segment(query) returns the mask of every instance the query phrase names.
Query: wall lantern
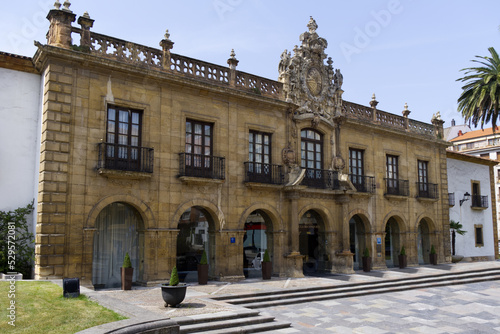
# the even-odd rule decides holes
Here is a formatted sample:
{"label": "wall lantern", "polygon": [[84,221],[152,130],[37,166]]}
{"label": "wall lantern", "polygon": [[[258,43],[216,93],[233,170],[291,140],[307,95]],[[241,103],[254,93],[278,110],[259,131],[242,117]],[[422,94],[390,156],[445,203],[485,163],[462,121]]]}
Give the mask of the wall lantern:
{"label": "wall lantern", "polygon": [[470,199],[470,195],[467,191],[464,195],[463,199],[460,200],[459,203],[460,201],[460,206],[462,206],[463,202],[468,201]]}

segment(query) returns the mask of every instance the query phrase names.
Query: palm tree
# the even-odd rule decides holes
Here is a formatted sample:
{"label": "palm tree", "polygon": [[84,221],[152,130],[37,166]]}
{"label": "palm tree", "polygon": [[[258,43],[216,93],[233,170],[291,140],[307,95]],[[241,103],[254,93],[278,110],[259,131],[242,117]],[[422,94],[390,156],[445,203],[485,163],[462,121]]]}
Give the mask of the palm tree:
{"label": "palm tree", "polygon": [[461,234],[459,235],[464,235],[467,231],[461,229],[463,228],[462,224],[453,220],[450,220],[450,228],[452,231],[452,254],[454,257],[455,253],[455,243],[456,233]]}
{"label": "palm tree", "polygon": [[456,80],[467,83],[462,87],[463,91],[458,100],[458,110],[462,115],[467,123],[469,120],[475,127],[480,123],[482,128],[485,123],[492,121],[493,131],[495,131],[497,120],[499,116],[500,106],[500,59],[494,48],[490,46],[489,51],[492,57],[486,56],[475,56],[482,60],[472,60],[472,61],[481,64],[481,67],[473,67],[460,70],[465,72],[465,77]]}

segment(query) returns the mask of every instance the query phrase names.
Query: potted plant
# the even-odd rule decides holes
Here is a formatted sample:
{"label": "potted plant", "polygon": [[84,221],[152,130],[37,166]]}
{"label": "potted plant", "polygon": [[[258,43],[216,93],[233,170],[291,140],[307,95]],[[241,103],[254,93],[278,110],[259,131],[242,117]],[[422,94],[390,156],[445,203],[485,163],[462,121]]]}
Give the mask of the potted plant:
{"label": "potted plant", "polygon": [[455,263],[459,262],[463,259],[463,255],[456,255],[455,250],[455,245],[456,233],[461,234],[459,235],[464,235],[467,231],[463,230],[463,225],[460,223],[453,220],[450,220],[450,228],[452,231],[451,238],[452,236],[452,262]]}
{"label": "potted plant", "polygon": [[402,246],[400,253],[398,257],[399,261],[399,265],[400,269],[402,269],[406,268],[407,264],[407,257],[406,253],[405,248],[406,247]]}
{"label": "potted plant", "polygon": [[197,266],[198,278],[198,284],[202,285],[206,285],[208,281],[208,264],[207,257],[205,249],[202,254],[201,259]]}
{"label": "potted plant", "polygon": [[187,285],[184,283],[179,283],[179,279],[178,272],[175,265],[172,270],[169,284],[165,283],[161,285],[162,295],[165,304],[163,305],[167,308],[169,304],[171,307],[175,307],[183,301],[185,297],[186,293]]}
{"label": "potted plant", "polygon": [[371,268],[371,259],[368,247],[366,247],[363,254],[362,259],[362,264],[364,273],[365,272],[370,272]]}
{"label": "potted plant", "polygon": [[437,255],[436,251],[434,247],[434,245],[432,245],[431,248],[430,255],[429,253],[430,262],[431,264],[436,265],[437,265]]}
{"label": "potted plant", "polygon": [[124,290],[131,290],[133,275],[133,270],[130,257],[128,253],[127,251],[121,269],[121,289]]}
{"label": "potted plant", "polygon": [[267,249],[266,249],[263,257],[262,264],[262,278],[265,279],[271,279],[272,271],[272,263]]}

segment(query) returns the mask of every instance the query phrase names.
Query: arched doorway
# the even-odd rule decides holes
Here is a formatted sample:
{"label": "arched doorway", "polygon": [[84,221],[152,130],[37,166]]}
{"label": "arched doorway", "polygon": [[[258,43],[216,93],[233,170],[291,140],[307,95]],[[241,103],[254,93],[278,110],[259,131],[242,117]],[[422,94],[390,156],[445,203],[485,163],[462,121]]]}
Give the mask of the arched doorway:
{"label": "arched doorway", "polygon": [[362,219],[359,215],[356,215],[351,218],[349,222],[350,242],[350,251],[354,254],[353,259],[353,269],[358,269],[362,268],[362,259],[363,252],[367,245],[366,240],[366,235],[365,226]]}
{"label": "arched doorway", "polygon": [[138,211],[130,205],[120,202],[115,202],[105,207],[99,214],[96,219],[96,231],[94,236],[93,255],[93,266],[92,281],[95,288],[111,288],[121,286],[121,268],[126,253],[129,253],[134,270],[133,277],[133,283],[142,277],[143,268],[144,230],[144,226],[142,218]]}
{"label": "arched doorway", "polygon": [[178,224],[177,249],[176,265],[179,275],[180,281],[185,282],[193,282],[197,281],[197,266],[202,256],[203,251],[206,251],[210,274],[214,266],[212,262],[215,258],[214,254],[215,250],[214,243],[215,245],[214,226],[213,221],[207,211],[200,207],[191,207],[182,214]]}
{"label": "arched doorway", "polygon": [[385,233],[385,258],[387,267],[391,267],[398,266],[399,262],[398,258],[400,247],[401,249],[400,230],[399,225],[395,218],[391,217],[388,221],[386,225]]}
{"label": "arched doorway", "polygon": [[303,270],[304,274],[312,274],[316,272],[325,270],[327,266],[327,259],[325,245],[324,223],[320,215],[315,210],[309,210],[301,217],[299,225],[299,248],[300,254],[304,256],[303,265]]}
{"label": "arched doorway", "polygon": [[429,264],[430,262],[429,256],[431,247],[430,236],[430,227],[426,220],[422,218],[418,225],[418,237],[417,242],[418,242],[417,246],[418,250],[418,260],[419,264]]}
{"label": "arched doorway", "polygon": [[273,228],[271,220],[265,212],[261,210],[256,210],[249,215],[245,223],[245,233],[243,237],[243,266],[245,278],[262,277],[261,264],[265,252],[267,249],[272,262],[273,252],[272,246],[273,244]]}

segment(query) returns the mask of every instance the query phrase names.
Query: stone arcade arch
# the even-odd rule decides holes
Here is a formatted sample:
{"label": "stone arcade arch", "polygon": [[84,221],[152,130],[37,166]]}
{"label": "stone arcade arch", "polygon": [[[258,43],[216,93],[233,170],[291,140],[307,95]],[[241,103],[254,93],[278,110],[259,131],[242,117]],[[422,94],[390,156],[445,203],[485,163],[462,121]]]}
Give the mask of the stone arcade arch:
{"label": "stone arcade arch", "polygon": [[124,202],[114,202],[105,206],[98,214],[95,220],[95,229],[93,247],[92,280],[94,287],[99,288],[106,288],[119,287],[121,284],[121,274],[120,270],[126,253],[129,253],[134,270],[133,279],[133,283],[142,279],[143,272],[144,244],[144,223],[140,212],[133,206]]}
{"label": "stone arcade arch", "polygon": [[[418,264],[429,264],[430,262],[429,256],[432,245],[436,242],[432,237],[435,231],[434,223],[429,219],[427,218],[423,218],[418,221],[417,232],[417,244]],[[433,245],[436,247],[437,249],[437,245]]]}
{"label": "stone arcade arch", "polygon": [[391,216],[387,221],[385,227],[384,254],[387,267],[393,267],[399,265],[398,258],[399,253],[401,249],[405,242],[403,236],[406,230],[404,223],[400,217],[396,216]]}
{"label": "stone arcade arch", "polygon": [[206,253],[209,266],[209,270],[214,267],[215,261],[215,223],[210,213],[202,207],[198,206],[194,206],[187,209],[180,217],[177,226],[178,230],[176,252],[176,264],[179,275],[181,281],[188,282],[193,282],[197,281],[197,266],[201,259],[204,250]]}
{"label": "stone arcade arch", "polygon": [[304,256],[303,263],[303,270],[304,274],[310,274],[320,271],[324,271],[328,269],[328,255],[326,247],[325,222],[320,213],[313,209],[310,209],[301,216],[299,224],[299,248],[300,254]]}
{"label": "stone arcade arch", "polygon": [[251,212],[247,217],[244,226],[245,233],[243,236],[243,270],[246,278],[261,277],[262,273],[261,268],[261,263],[266,249],[274,266],[273,258],[274,250],[274,239],[272,218],[270,216],[265,210],[258,209]]}
{"label": "stone arcade arch", "polygon": [[353,254],[353,269],[358,269],[362,268],[361,258],[366,247],[367,247],[371,250],[370,244],[370,240],[368,235],[370,230],[368,219],[364,215],[360,214],[356,214],[351,217],[349,224],[349,228],[350,250]]}

